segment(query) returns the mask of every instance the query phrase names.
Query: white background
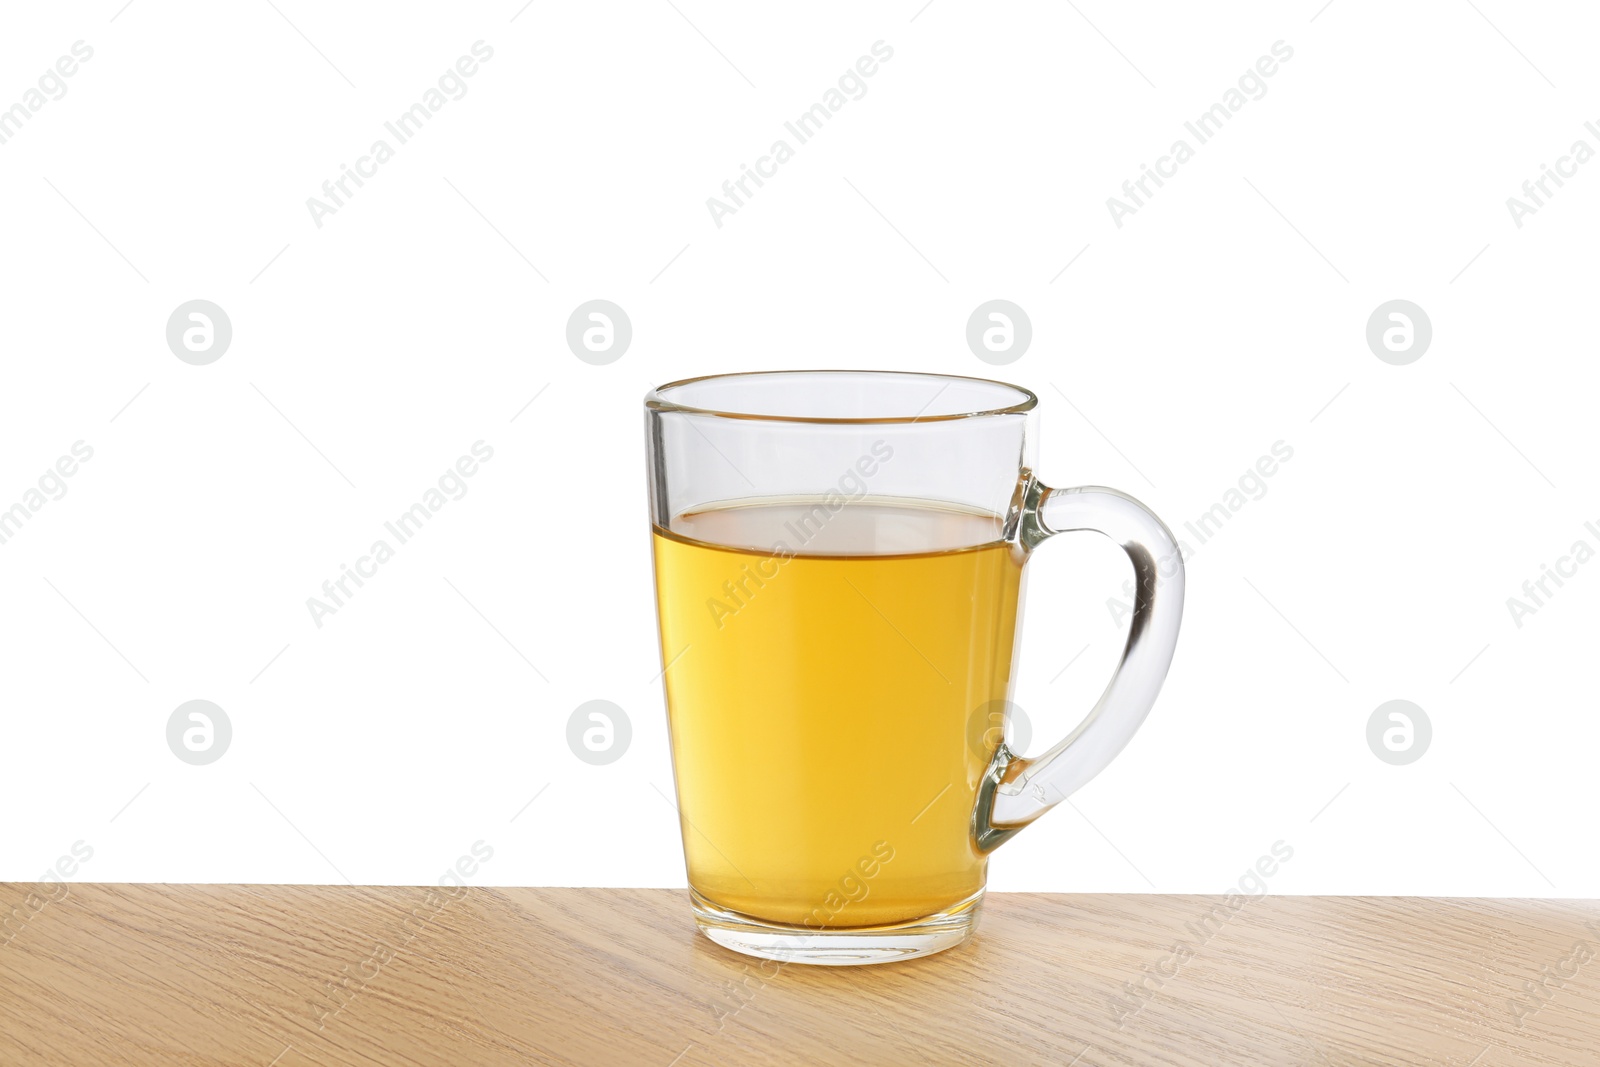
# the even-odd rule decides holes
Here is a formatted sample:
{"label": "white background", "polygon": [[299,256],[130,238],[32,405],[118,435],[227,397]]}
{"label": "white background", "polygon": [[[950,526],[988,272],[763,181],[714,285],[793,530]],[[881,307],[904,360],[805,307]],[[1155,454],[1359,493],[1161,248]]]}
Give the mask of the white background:
{"label": "white background", "polygon": [[[1053,485],[1110,484],[1136,494],[1182,532],[1281,439],[1295,454],[1192,560],[1181,645],[1156,711],[1110,770],[994,857],[994,889],[1220,892],[1280,838],[1294,848],[1272,892],[1582,896],[1600,894],[1600,858],[1590,846],[1597,725],[1593,673],[1600,562],[1582,569],[1518,628],[1505,605],[1595,521],[1593,300],[1600,161],[1587,165],[1519,229],[1505,203],[1600,119],[1592,10],[1490,2],[1172,5],[813,4],[781,10],[700,0],[368,6],[109,2],[8,7],[0,40],[0,108],[12,105],[79,39],[94,55],[0,150],[4,389],[0,391],[0,508],[14,504],[79,439],[95,454],[0,550],[0,878],[34,879],[80,839],[94,851],[74,877],[98,880],[430,882],[480,839],[494,849],[478,884],[683,885],[649,576],[639,399],[652,383],[715,371],[814,366],[915,369],[1006,377],[1040,393],[1040,474]],[[1087,535],[1051,543],[1034,562],[1017,694],[1040,742],[1063,734],[1098,694],[1123,638],[1105,606],[1124,578],[1119,553]],[[426,528],[319,629],[305,605],[479,439],[495,454]],[[895,53],[830,123],[719,229],[705,205],[881,39]],[[495,51],[466,87],[319,229],[305,206],[480,39]],[[1115,226],[1106,204],[1281,39],[1294,56],[1139,212]],[[633,345],[609,366],[581,363],[565,346],[567,316],[593,297],[617,301],[633,320]],[[564,741],[568,714],[591,698],[616,701],[632,719],[632,747],[608,767],[580,763]],[[1034,341],[1017,363],[991,369],[966,348],[968,314],[996,296],[1028,310]],[[167,316],[196,297],[224,307],[235,336],[215,364],[188,366],[166,347]],[[234,739],[217,763],[190,767],[166,747],[168,715],[197,697],[227,710]],[[1367,749],[1367,717],[1396,697],[1426,709],[1434,740],[1417,763],[1390,767]],[[1368,315],[1396,297],[1425,308],[1435,337],[1418,362],[1392,367],[1366,347]]]}

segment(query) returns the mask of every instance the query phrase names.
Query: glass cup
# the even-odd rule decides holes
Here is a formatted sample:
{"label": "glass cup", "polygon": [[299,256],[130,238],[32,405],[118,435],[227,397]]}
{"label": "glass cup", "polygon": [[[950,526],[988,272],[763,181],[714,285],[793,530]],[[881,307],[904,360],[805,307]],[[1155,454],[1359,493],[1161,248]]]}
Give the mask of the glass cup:
{"label": "glass cup", "polygon": [[[697,377],[660,386],[645,400],[654,575],[678,807],[695,921],[715,943],[786,963],[861,964],[924,955],[960,944],[977,926],[989,852],[1092,778],[1122,749],[1149,712],[1172,658],[1182,610],[1185,570],[1171,534],[1158,518],[1131,497],[1107,488],[1048,489],[1031,472],[1033,392],[1001,382],[936,374],[863,371],[782,371]],[[1058,532],[1095,530],[1120,543],[1135,569],[1135,605],[1121,662],[1095,707],[1070,735],[1039,756],[1023,757],[1006,746],[1005,729],[1025,565],[1037,545]]]}

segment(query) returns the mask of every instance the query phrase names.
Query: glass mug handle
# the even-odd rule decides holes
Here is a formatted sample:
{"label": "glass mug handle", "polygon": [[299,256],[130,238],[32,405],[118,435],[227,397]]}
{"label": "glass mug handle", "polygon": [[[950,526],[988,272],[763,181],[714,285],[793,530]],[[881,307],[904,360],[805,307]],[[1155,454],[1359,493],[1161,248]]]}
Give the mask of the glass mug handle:
{"label": "glass mug handle", "polygon": [[1090,530],[1101,533],[1120,544],[1135,569],[1135,603],[1127,640],[1119,665],[1094,708],[1071,734],[1039,757],[1019,757],[1001,741],[980,785],[973,820],[973,834],[980,851],[989,852],[1092,779],[1123,749],[1152,708],[1173,656],[1183,608],[1185,576],[1181,554],[1169,530],[1158,517],[1131,496],[1103,486],[1051,490],[1026,472],[1020,490],[1019,541],[1027,553],[1056,533]]}

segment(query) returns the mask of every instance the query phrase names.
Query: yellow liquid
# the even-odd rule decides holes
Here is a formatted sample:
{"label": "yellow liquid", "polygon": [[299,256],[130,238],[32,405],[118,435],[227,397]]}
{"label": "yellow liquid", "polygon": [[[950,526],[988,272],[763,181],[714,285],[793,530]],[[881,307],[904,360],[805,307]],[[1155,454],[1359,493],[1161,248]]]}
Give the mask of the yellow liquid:
{"label": "yellow liquid", "polygon": [[[672,532],[654,529],[653,546],[671,739],[690,886],[715,905],[769,922],[832,929],[879,925],[926,917],[967,899],[983,887],[986,859],[971,842],[971,821],[979,782],[999,737],[987,706],[1008,696],[1022,568],[993,515],[871,499],[848,504],[830,516],[810,502],[760,503],[680,515]],[[793,556],[774,555],[779,543]]]}

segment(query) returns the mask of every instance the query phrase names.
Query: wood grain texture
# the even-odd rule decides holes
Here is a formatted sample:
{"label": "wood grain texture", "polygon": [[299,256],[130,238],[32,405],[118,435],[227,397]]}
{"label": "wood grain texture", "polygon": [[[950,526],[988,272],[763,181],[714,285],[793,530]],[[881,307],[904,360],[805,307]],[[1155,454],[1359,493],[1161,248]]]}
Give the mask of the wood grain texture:
{"label": "wood grain texture", "polygon": [[697,934],[680,890],[465,889],[452,899],[428,888],[72,885],[40,909],[45,887],[0,883],[0,1065],[215,1065],[361,1067],[380,1065],[614,1064],[677,1067],[813,1063],[1133,1065],[1302,1064],[1437,1064],[1480,1067],[1600,1065],[1600,903],[1382,898],[1263,898],[1227,913],[1220,897],[1000,894],[989,897],[978,937],[961,949],[910,963],[841,969],[765,964],[722,950]]}

